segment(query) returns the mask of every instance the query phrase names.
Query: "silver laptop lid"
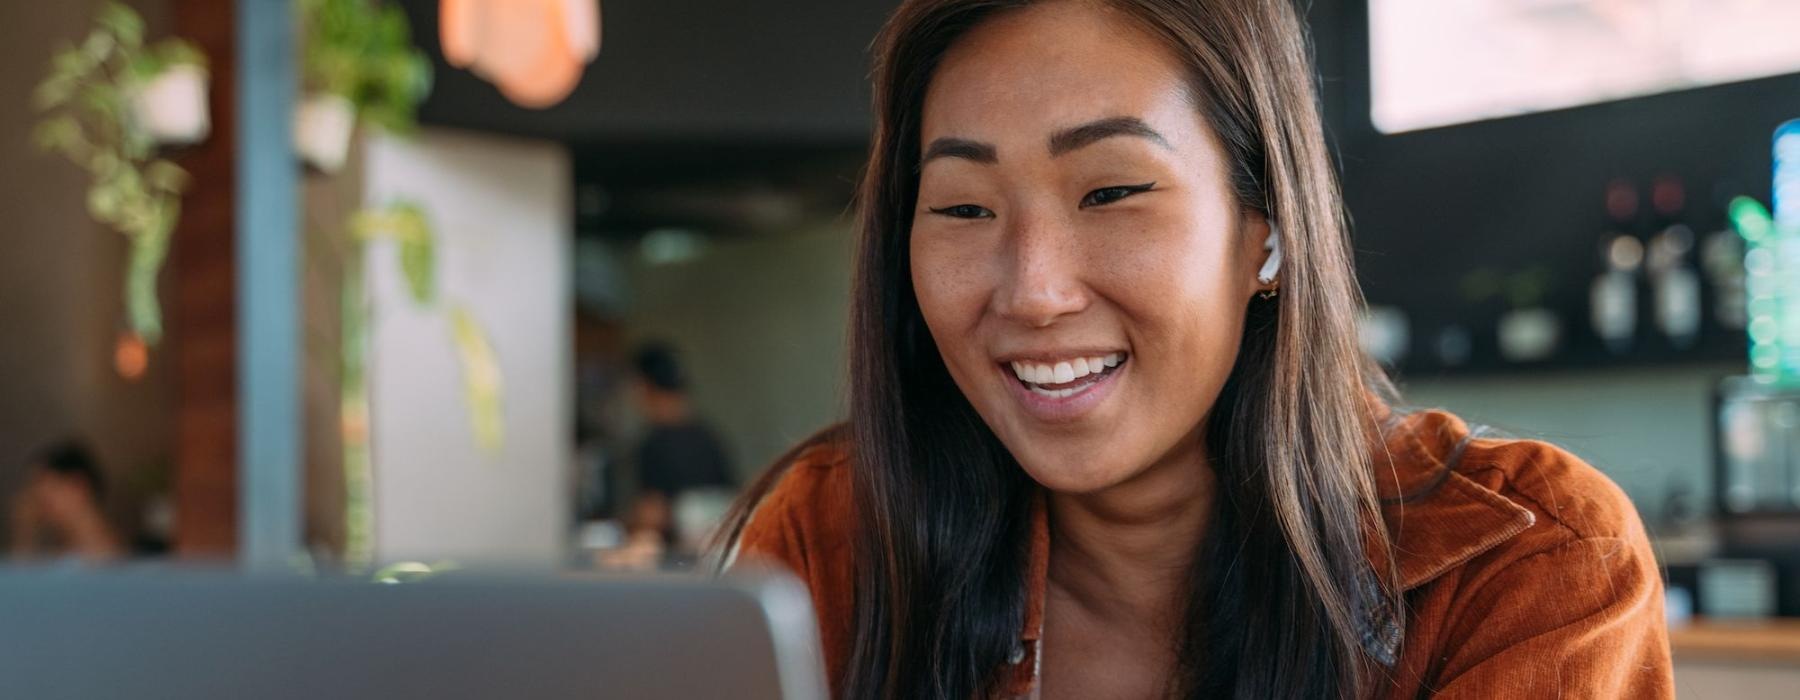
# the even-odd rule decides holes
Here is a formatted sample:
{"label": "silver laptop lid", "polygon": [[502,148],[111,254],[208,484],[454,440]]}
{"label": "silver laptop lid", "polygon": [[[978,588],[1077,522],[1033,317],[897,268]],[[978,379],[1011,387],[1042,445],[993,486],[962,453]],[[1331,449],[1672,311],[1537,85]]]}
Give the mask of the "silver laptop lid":
{"label": "silver laptop lid", "polygon": [[234,698],[294,699],[379,698],[657,699],[726,697],[813,700],[826,697],[811,606],[804,587],[787,577],[739,574],[721,580],[581,578],[493,579],[463,575],[398,585],[241,577],[227,574],[0,572],[0,697],[50,700],[122,697],[151,699]]}

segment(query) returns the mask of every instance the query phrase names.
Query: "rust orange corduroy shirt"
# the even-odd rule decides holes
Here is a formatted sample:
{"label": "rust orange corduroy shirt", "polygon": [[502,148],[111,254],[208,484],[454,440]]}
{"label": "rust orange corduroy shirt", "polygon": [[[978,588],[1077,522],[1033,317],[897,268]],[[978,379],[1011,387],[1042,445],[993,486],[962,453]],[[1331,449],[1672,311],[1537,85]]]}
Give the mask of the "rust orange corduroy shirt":
{"label": "rust orange corduroy shirt", "polygon": [[[1374,457],[1408,613],[1377,698],[1673,698],[1673,681],[1663,610],[1661,578],[1642,524],[1625,495],[1601,473],[1569,453],[1539,440],[1468,439],[1470,429],[1456,417],[1437,410],[1403,416]],[[827,670],[833,688],[843,676],[853,633],[852,513],[849,457],[841,445],[823,444],[803,451],[755,512],[740,541],[739,560],[764,558],[791,570],[808,585],[816,609]],[[1008,695],[1029,696],[1035,689],[1050,534],[1040,497],[1034,511],[1026,612],[1013,664],[1000,669]],[[1459,444],[1466,444],[1453,468],[1447,466]],[[1428,494],[1401,501],[1398,494]]]}

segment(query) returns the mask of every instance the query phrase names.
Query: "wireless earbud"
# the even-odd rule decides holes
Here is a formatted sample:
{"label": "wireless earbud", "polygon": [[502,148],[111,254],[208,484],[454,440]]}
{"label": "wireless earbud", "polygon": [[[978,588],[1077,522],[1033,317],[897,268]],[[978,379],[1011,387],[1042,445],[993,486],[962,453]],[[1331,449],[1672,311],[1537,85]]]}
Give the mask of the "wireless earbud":
{"label": "wireless earbud", "polygon": [[1278,227],[1272,221],[1269,225],[1269,233],[1264,245],[1265,250],[1269,252],[1268,258],[1258,273],[1258,281],[1266,285],[1273,282],[1279,270],[1282,259],[1282,252]]}

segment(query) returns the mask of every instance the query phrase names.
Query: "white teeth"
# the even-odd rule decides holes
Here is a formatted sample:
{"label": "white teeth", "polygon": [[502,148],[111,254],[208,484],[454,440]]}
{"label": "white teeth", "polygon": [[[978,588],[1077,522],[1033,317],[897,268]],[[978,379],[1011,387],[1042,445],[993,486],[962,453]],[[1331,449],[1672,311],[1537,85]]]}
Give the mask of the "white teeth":
{"label": "white teeth", "polygon": [[1055,398],[1065,398],[1086,389],[1086,387],[1079,387],[1056,390],[1050,390],[1034,386],[1028,388],[1035,393],[1045,396]]}
{"label": "white teeth", "polygon": [[1010,363],[1013,372],[1020,380],[1028,384],[1059,384],[1071,382],[1086,376],[1101,373],[1122,363],[1124,357],[1123,353],[1117,352],[1103,356],[1076,358],[1070,360],[1053,363],[1038,363],[1027,361],[1015,361]]}
{"label": "white teeth", "polygon": [[1040,369],[1043,368],[1047,373],[1047,368],[1039,365],[1017,361],[1011,363],[1015,375],[1022,381],[1030,384],[1043,383],[1048,383],[1048,378],[1040,379]]}

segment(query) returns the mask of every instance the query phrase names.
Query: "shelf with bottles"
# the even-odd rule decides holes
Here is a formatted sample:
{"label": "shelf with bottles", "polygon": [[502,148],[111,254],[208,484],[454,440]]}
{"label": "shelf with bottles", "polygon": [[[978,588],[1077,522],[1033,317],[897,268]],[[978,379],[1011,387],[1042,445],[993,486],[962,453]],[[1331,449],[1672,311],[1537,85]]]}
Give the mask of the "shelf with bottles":
{"label": "shelf with bottles", "polygon": [[1365,348],[1381,363],[1406,374],[1482,374],[1514,371],[1725,363],[1747,357],[1744,240],[1729,222],[1728,205],[1738,193],[1728,186],[1718,186],[1696,207],[1680,177],[1665,173],[1640,184],[1620,178],[1602,187],[1603,203],[1594,231],[1590,264],[1549,256],[1511,266],[1481,264],[1457,275],[1452,299],[1425,294],[1413,302],[1373,303],[1361,324],[1361,339]]}

